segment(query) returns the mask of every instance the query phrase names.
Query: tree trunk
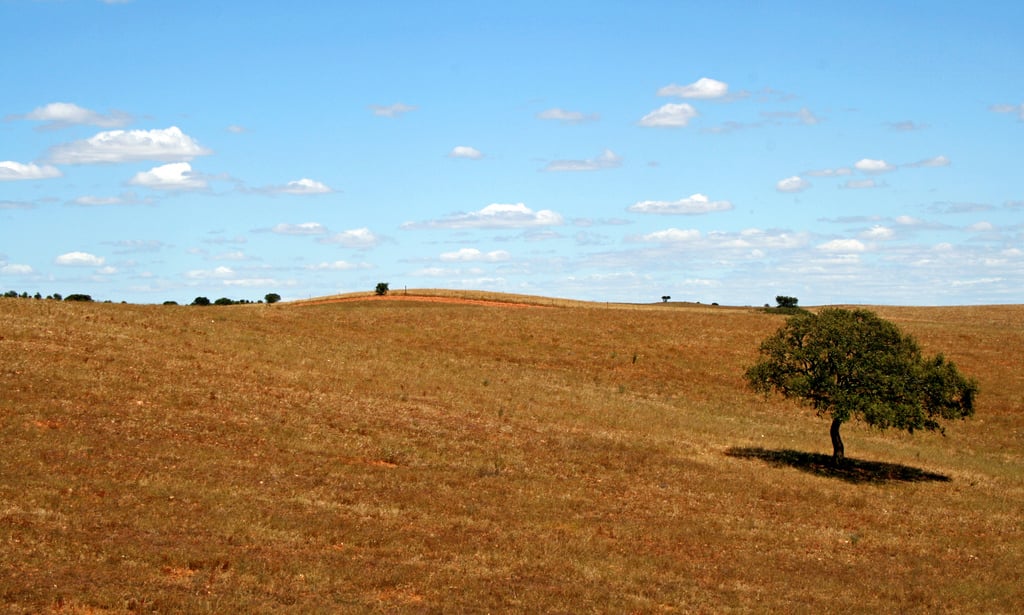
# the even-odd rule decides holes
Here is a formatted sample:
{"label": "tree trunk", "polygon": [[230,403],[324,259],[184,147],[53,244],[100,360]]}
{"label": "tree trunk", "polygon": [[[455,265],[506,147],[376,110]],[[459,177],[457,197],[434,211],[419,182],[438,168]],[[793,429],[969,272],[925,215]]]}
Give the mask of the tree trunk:
{"label": "tree trunk", "polygon": [[842,421],[838,419],[833,419],[830,430],[830,434],[833,446],[833,458],[834,462],[839,463],[844,459],[844,448],[840,433],[840,428]]}

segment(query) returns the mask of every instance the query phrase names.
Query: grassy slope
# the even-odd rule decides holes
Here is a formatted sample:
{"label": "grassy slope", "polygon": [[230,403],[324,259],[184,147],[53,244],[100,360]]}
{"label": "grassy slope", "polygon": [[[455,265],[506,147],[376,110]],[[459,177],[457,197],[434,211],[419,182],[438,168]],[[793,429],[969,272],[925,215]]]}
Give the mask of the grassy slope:
{"label": "grassy slope", "polygon": [[943,351],[982,384],[977,418],[949,426],[948,435],[879,433],[853,424],[844,428],[848,455],[864,462],[842,477],[820,468],[816,454],[830,452],[826,423],[804,409],[754,396],[742,388],[741,370],[755,358],[757,343],[783,321],[755,310],[709,308],[610,310],[598,306],[523,310],[442,304],[387,302],[194,308],[0,300],[0,602],[12,612],[180,611],[197,612],[651,612],[678,611],[1013,612],[1024,600],[1024,381],[1017,365],[1024,350],[1024,307],[878,309],[916,335],[929,352]]}

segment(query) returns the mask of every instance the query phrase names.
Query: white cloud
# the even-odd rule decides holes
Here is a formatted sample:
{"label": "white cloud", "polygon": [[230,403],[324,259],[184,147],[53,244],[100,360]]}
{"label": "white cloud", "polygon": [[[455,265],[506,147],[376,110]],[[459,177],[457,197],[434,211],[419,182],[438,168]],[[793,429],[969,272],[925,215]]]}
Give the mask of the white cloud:
{"label": "white cloud", "polygon": [[306,222],[308,223],[292,224],[283,223],[275,225],[270,231],[274,233],[286,235],[322,235],[327,233],[327,228],[320,223],[312,222]]}
{"label": "white cloud", "polygon": [[718,98],[726,95],[728,91],[728,85],[723,82],[708,78],[700,78],[698,81],[684,86],[673,84],[660,88],[657,92],[657,96],[668,96],[693,99],[707,99]]}
{"label": "white cloud", "polygon": [[695,215],[734,209],[732,203],[728,201],[711,201],[707,196],[698,193],[676,201],[660,201],[650,200],[638,202],[628,208],[628,211],[640,213]]}
{"label": "white cloud", "polygon": [[119,130],[101,132],[87,139],[60,145],[53,148],[49,157],[51,162],[61,164],[115,163],[152,160],[161,161],[175,161],[190,160],[194,157],[211,154],[211,150],[201,146],[191,137],[185,134],[176,125],[165,129],[123,131]]}
{"label": "white cloud", "polygon": [[622,165],[622,159],[618,156],[610,149],[606,149],[601,155],[593,159],[581,160],[557,160],[549,163],[541,170],[549,172],[568,172],[591,171],[616,168]]}
{"label": "white cloud", "polygon": [[939,155],[931,158],[921,160],[907,165],[911,167],[925,167],[925,168],[949,166],[951,162],[949,158],[943,155]]}
{"label": "white cloud", "polygon": [[128,184],[146,187],[151,189],[172,191],[183,190],[201,190],[207,188],[207,181],[200,175],[193,173],[191,165],[186,162],[176,162],[155,167],[148,171],[138,173],[129,180]]}
{"label": "white cloud", "polygon": [[229,125],[226,130],[234,134],[242,134],[248,132],[248,130],[246,127],[239,125]]}
{"label": "white cloud", "polygon": [[590,121],[595,121],[599,119],[599,114],[594,113],[590,114],[586,114],[576,111],[569,111],[558,108],[553,108],[537,113],[536,117],[543,120],[558,121],[567,124],[575,124]]}
{"label": "white cloud", "polygon": [[127,113],[115,111],[105,115],[78,106],[72,103],[56,102],[39,107],[24,115],[12,116],[12,119],[20,119],[47,122],[46,128],[59,128],[74,125],[92,125],[105,128],[111,128],[125,125],[131,122],[133,118]]}
{"label": "white cloud", "polygon": [[382,241],[381,238],[365,227],[363,228],[348,230],[332,235],[331,237],[320,240],[322,243],[337,244],[345,248],[360,249],[368,249],[377,246]]}
{"label": "white cloud", "polygon": [[550,210],[534,211],[522,203],[510,204],[496,204],[489,205],[478,211],[458,214],[439,220],[423,222],[410,222],[403,224],[401,228],[414,229],[443,228],[448,229],[467,229],[472,228],[495,229],[527,228],[532,227],[561,225],[563,221],[562,215]]}
{"label": "white cloud", "polygon": [[818,244],[817,249],[823,252],[838,254],[846,254],[864,252],[866,248],[865,244],[856,239],[835,239],[819,245]]}
{"label": "white cloud", "polygon": [[997,113],[1012,114],[1016,114],[1021,121],[1024,121],[1024,103],[1018,105],[1002,104],[998,104],[990,106],[990,110]]}
{"label": "white cloud", "polygon": [[987,221],[981,221],[971,225],[967,227],[967,230],[974,232],[990,232],[995,230],[995,226],[991,223]]}
{"label": "white cloud", "polygon": [[417,110],[419,107],[404,104],[402,103],[396,103],[388,106],[374,105],[370,105],[370,108],[376,116],[385,117],[396,117]]}
{"label": "white cloud", "polygon": [[876,180],[872,179],[851,180],[853,179],[847,181],[840,187],[846,189],[867,189],[876,188],[882,186]]}
{"label": "white cloud", "polygon": [[53,178],[62,176],[60,170],[55,167],[48,165],[38,165],[34,163],[24,164],[12,161],[0,161],[0,181],[32,180]]}
{"label": "white cloud", "polygon": [[653,232],[642,236],[640,240],[649,242],[674,243],[692,242],[701,239],[700,230],[690,229],[683,230],[675,228],[670,228],[665,230]]}
{"label": "white cloud", "polygon": [[448,157],[453,158],[460,158],[476,160],[482,159],[484,156],[482,152],[471,146],[456,146],[449,152]]}
{"label": "white cloud", "polygon": [[509,259],[510,255],[507,251],[501,250],[493,251],[486,253],[474,248],[463,248],[457,251],[444,253],[440,254],[440,260],[447,262],[477,262],[479,261],[492,262],[504,261]]}
{"label": "white cloud", "polygon": [[694,118],[698,116],[696,109],[687,103],[682,103],[678,104],[667,104],[652,112],[646,115],[640,120],[639,125],[647,127],[685,127]]}
{"label": "white cloud", "polygon": [[192,270],[185,273],[185,276],[190,279],[204,280],[207,279],[221,279],[233,277],[235,274],[234,270],[226,266],[219,266],[211,270]]}
{"label": "white cloud", "polygon": [[776,190],[780,192],[792,193],[804,191],[811,186],[810,182],[798,176],[791,176],[793,177],[786,178],[777,182],[776,186]]}
{"label": "white cloud", "polygon": [[341,260],[330,262],[324,262],[314,265],[305,266],[306,270],[321,271],[344,271],[369,268],[369,265],[363,264],[356,264]]}
{"label": "white cloud", "polygon": [[288,182],[285,186],[274,189],[274,191],[286,194],[299,195],[305,195],[324,194],[333,192],[333,189],[321,182],[306,178],[302,178],[298,180]]}
{"label": "white cloud", "polygon": [[883,173],[893,171],[896,167],[883,160],[871,159],[865,158],[856,162],[854,166],[857,170],[867,173]]}
{"label": "white cloud", "polygon": [[31,275],[34,271],[30,265],[9,263],[0,267],[0,273],[7,275]]}
{"label": "white cloud", "polygon": [[803,174],[814,177],[840,177],[852,175],[852,170],[847,167],[834,168],[830,168],[808,171]]}
{"label": "white cloud", "polygon": [[101,267],[105,262],[105,258],[84,252],[76,251],[59,255],[55,260],[55,264],[66,266],[82,266]]}
{"label": "white cloud", "polygon": [[880,225],[876,225],[871,228],[861,233],[861,237],[870,240],[886,240],[891,239],[894,235],[894,231],[890,228]]}

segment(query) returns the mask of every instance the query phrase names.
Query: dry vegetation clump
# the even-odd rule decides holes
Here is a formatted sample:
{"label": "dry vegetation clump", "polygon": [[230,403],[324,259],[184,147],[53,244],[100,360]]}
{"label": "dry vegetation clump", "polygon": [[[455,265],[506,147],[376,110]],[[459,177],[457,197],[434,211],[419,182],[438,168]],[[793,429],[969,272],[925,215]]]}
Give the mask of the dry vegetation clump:
{"label": "dry vegetation clump", "polygon": [[0,300],[0,601],[9,612],[783,612],[1014,612],[1024,600],[1024,457],[1024,383],[1016,360],[1024,351],[1024,307],[878,309],[916,336],[928,352],[941,351],[981,383],[976,418],[948,426],[948,435],[880,433],[851,423],[845,435],[854,470],[840,475],[817,463],[830,450],[826,422],[791,404],[759,398],[744,388],[743,369],[755,359],[759,342],[783,321],[760,310],[692,308],[622,310],[593,305],[539,310],[398,301],[205,307],[147,306]]}

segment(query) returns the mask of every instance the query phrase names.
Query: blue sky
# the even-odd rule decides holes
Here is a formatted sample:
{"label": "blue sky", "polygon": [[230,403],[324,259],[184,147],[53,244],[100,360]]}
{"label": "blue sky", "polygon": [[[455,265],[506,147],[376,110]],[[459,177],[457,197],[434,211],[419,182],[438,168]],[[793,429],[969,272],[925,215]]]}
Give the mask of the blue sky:
{"label": "blue sky", "polygon": [[532,2],[336,2],[50,1],[0,0],[0,76],[0,291],[91,294],[97,300],[188,303],[198,296],[256,300],[273,291],[288,299],[372,289],[383,280],[392,287],[481,289],[603,301],[651,302],[667,294],[678,300],[761,306],[780,294],[797,296],[804,305],[843,303],[933,305],[1024,303],[1024,5],[1016,2]]}

